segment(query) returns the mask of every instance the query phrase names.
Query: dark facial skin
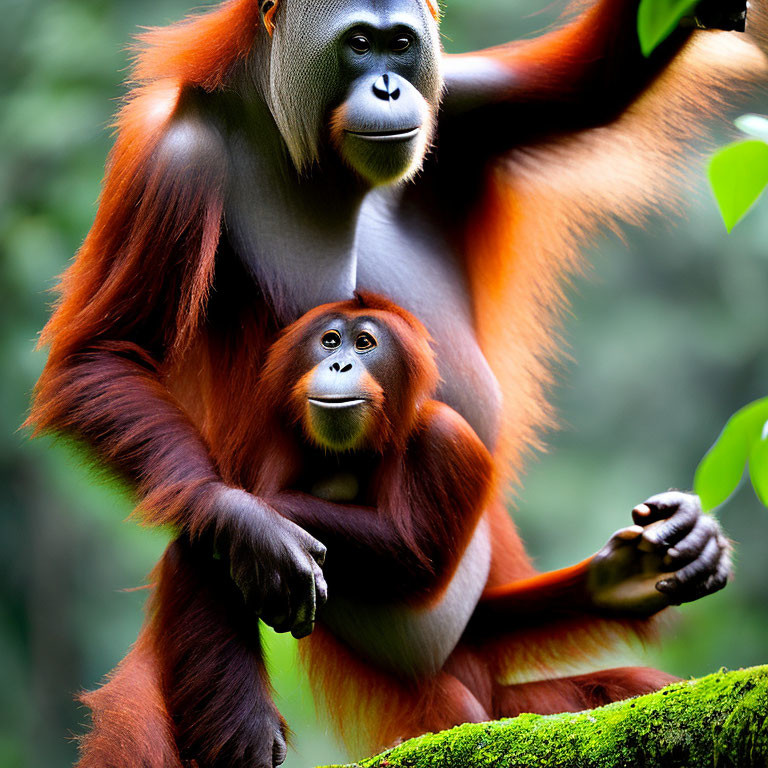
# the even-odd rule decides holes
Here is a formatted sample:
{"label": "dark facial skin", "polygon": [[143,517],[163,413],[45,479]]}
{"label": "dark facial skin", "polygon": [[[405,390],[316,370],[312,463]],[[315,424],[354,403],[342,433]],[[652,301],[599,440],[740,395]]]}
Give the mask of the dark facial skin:
{"label": "dark facial skin", "polygon": [[[272,41],[272,63],[280,62],[271,83],[276,118],[300,167],[310,160],[305,154],[329,140],[344,162],[370,184],[382,184],[409,177],[419,168],[431,138],[441,87],[439,44],[435,25],[422,4],[411,0],[372,3],[348,0],[329,18],[328,8],[309,6],[287,0]],[[296,125],[307,124],[289,113],[297,110],[304,119],[308,103],[322,125],[331,125],[327,135],[292,137]],[[322,35],[313,35],[312,30],[323,30]]]}
{"label": "dark facial skin", "polygon": [[371,23],[358,23],[343,37],[340,57],[342,77],[351,79],[351,86],[344,104],[335,114],[340,132],[333,135],[344,159],[366,178],[376,183],[393,180],[408,175],[423,155],[432,132],[432,114],[425,98],[432,96],[429,92],[422,94],[416,85],[424,82],[424,56],[423,29],[395,9],[389,9]]}
{"label": "dark facial skin", "polygon": [[308,371],[305,390],[300,394],[306,402],[301,404],[306,431],[319,446],[334,451],[343,451],[364,447],[370,430],[375,428],[377,414],[387,393],[397,391],[397,381],[402,375],[402,361],[400,352],[390,332],[385,325],[366,315],[352,317],[332,316],[321,318],[301,345],[303,352],[302,369]]}

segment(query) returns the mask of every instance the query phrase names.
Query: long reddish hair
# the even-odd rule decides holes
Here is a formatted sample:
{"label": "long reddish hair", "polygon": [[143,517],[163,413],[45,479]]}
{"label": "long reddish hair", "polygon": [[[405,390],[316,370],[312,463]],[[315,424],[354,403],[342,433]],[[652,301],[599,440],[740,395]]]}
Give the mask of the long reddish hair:
{"label": "long reddish hair", "polygon": [[400,348],[398,353],[403,365],[403,376],[398,393],[385,393],[380,422],[371,447],[380,452],[388,449],[402,455],[407,440],[414,428],[419,406],[434,393],[439,378],[427,330],[415,317],[382,296],[360,292],[354,299],[322,305],[311,310],[281,332],[268,350],[263,368],[251,392],[253,398],[249,405],[249,414],[241,414],[238,427],[231,427],[225,443],[216,443],[215,456],[226,481],[260,494],[275,491],[290,474],[298,459],[296,455],[296,437],[291,430],[296,412],[291,403],[291,390],[306,371],[297,370],[295,349],[306,341],[306,334],[324,314],[337,313],[352,316],[363,314],[373,318],[391,330],[392,337]]}

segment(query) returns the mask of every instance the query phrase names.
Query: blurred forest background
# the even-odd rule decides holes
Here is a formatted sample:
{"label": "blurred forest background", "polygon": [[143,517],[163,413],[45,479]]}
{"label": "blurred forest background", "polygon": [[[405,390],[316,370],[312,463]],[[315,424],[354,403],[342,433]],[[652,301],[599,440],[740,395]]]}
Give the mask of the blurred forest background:
{"label": "blurred forest background", "polygon": [[[88,717],[71,699],[76,690],[92,686],[122,658],[139,629],[144,593],[123,591],[142,584],[164,544],[163,536],[125,521],[131,501],[117,489],[97,482],[65,445],[29,440],[19,429],[45,353],[34,350],[36,336],[48,316],[51,288],[83,238],[94,215],[103,163],[111,142],[108,125],[121,93],[127,59],[124,47],[140,25],[165,24],[189,11],[189,0],[0,0],[0,44],[5,52],[0,78],[0,349],[2,355],[0,461],[0,766],[32,768],[64,768],[76,758],[71,734],[81,732]],[[613,530],[628,523],[630,508],[654,491],[690,487],[696,464],[733,410],[768,392],[768,201],[764,201],[727,237],[706,185],[702,160],[691,157],[691,192],[681,221],[653,220],[644,232],[630,232],[628,245],[607,239],[592,250],[593,273],[574,286],[574,310],[565,330],[573,360],[563,366],[556,397],[564,429],[551,437],[551,451],[533,463],[515,513],[523,534],[542,569],[574,563],[596,550]],[[768,661],[768,514],[745,487],[719,516],[738,546],[737,578],[723,593],[684,608],[661,646],[641,653],[642,659],[683,677]],[[447,50],[468,50],[530,34],[547,25],[557,14],[557,4],[542,10],[538,0],[449,0],[443,28]],[[298,735],[288,768],[319,764],[343,756],[318,721],[296,665],[293,644],[272,638],[272,665],[283,712]],[[750,109],[768,113],[768,104],[757,102]]]}

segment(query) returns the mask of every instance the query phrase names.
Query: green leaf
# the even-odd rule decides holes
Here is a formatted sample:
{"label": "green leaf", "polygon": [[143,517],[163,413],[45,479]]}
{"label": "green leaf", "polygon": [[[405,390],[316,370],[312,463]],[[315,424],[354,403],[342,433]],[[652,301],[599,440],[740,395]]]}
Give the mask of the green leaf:
{"label": "green leaf", "polygon": [[698,4],[698,0],[641,0],[638,10],[637,28],[641,49],[644,56],[648,57],[658,45],[666,39],[676,28],[681,18],[691,11]]}
{"label": "green leaf", "polygon": [[701,499],[703,510],[708,511],[714,509],[724,502],[737,488],[741,480],[748,457],[748,447],[745,435],[740,428],[734,425],[732,418],[727,424],[717,441],[707,453],[698,466],[694,478],[694,490]]}
{"label": "green leaf", "polygon": [[733,228],[749,210],[768,184],[768,144],[754,139],[729,145],[718,152],[712,157],[709,167],[709,180],[720,209],[727,231],[730,232]]}
{"label": "green leaf", "polygon": [[[764,439],[757,440],[752,448],[750,456],[749,465],[750,478],[756,495],[764,506],[768,506],[768,439]],[[765,426],[762,433],[765,434]]]}
{"label": "green leaf", "polygon": [[761,115],[749,113],[738,117],[733,123],[744,133],[768,143],[768,117]]}
{"label": "green leaf", "polygon": [[757,482],[755,489],[761,501],[768,498],[768,447],[759,449],[753,458],[753,452],[758,444],[763,443],[763,431],[768,419],[768,397],[748,405],[736,412],[728,421],[716,442],[704,457],[696,470],[694,481],[694,490],[700,496],[704,510],[711,510],[723,503],[738,487],[748,460],[756,469]]}

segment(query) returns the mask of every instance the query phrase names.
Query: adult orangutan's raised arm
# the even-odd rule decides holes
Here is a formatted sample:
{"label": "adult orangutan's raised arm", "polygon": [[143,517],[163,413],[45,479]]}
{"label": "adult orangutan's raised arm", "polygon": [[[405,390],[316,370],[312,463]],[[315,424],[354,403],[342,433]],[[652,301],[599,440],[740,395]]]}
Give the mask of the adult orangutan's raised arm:
{"label": "adult orangutan's raised arm", "polygon": [[[446,88],[444,111],[446,118],[456,117],[464,129],[479,119],[490,150],[502,150],[535,136],[568,132],[607,123],[622,113],[684,46],[691,36],[696,20],[687,18],[647,59],[641,52],[637,30],[638,0],[597,0],[584,8],[578,16],[562,26],[533,39],[515,42],[475,52],[444,56]],[[720,0],[721,15],[709,0],[697,18],[703,23],[733,28],[738,7],[745,8],[744,0]]]}

